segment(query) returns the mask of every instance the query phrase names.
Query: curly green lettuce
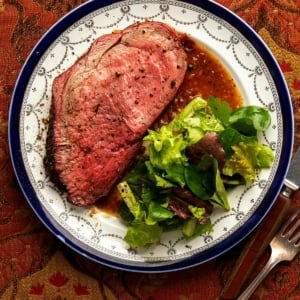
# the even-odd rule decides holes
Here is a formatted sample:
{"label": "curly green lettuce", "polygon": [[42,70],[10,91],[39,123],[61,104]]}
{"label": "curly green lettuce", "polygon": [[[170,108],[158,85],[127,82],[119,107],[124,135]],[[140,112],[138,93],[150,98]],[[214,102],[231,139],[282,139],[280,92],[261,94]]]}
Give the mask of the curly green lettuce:
{"label": "curly green lettuce", "polygon": [[[257,106],[247,106],[232,110],[228,103],[217,98],[211,97],[207,101],[197,96],[168,124],[155,131],[150,129],[144,138],[145,156],[125,178],[117,186],[124,203],[120,212],[121,216],[128,223],[128,229],[124,239],[132,247],[145,247],[158,242],[163,231],[176,228],[181,228],[182,234],[187,240],[213,230],[211,222],[207,215],[205,208],[189,204],[187,208],[190,214],[190,218],[182,219],[169,209],[172,188],[180,188],[189,190],[198,198],[223,207],[226,211],[230,210],[230,202],[226,191],[233,185],[250,184],[255,180],[256,173],[262,168],[269,168],[272,164],[274,157],[272,150],[257,139],[258,133],[267,129],[271,121],[270,115],[266,108]],[[220,143],[226,154],[224,163],[221,167],[218,160],[210,153],[204,153],[198,161],[192,161],[188,155],[186,148],[197,143],[209,132],[213,132],[218,135]]]}

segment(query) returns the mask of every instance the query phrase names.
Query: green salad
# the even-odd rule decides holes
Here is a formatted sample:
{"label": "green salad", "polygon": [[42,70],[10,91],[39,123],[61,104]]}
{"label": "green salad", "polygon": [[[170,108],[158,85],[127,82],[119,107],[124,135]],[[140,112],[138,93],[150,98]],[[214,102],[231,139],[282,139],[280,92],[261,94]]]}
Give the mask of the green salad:
{"label": "green salad", "polygon": [[219,205],[226,211],[230,210],[230,203],[227,193],[228,189],[238,185],[249,185],[255,180],[256,172],[263,168],[271,167],[274,157],[272,150],[258,141],[257,133],[268,128],[271,121],[270,115],[266,108],[257,106],[246,106],[233,110],[228,103],[212,96],[207,101],[197,96],[184,107],[180,113],[168,124],[155,131],[150,129],[144,139],[145,153],[132,169],[117,186],[119,192],[123,200],[120,210],[120,215],[128,225],[127,232],[124,239],[132,247],[145,247],[158,242],[163,231],[180,228],[184,237],[188,240],[207,232],[211,232],[213,227],[209,217],[214,205]]}

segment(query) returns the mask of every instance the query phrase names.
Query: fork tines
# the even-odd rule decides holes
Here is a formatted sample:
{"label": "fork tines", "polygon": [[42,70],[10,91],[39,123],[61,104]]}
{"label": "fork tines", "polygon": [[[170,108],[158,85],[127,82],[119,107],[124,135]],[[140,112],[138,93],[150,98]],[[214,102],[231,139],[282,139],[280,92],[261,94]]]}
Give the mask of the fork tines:
{"label": "fork tines", "polygon": [[295,246],[300,246],[300,227],[299,229],[300,223],[300,209],[298,209],[288,220],[283,227],[280,232],[280,235],[288,240],[289,242],[294,243]]}

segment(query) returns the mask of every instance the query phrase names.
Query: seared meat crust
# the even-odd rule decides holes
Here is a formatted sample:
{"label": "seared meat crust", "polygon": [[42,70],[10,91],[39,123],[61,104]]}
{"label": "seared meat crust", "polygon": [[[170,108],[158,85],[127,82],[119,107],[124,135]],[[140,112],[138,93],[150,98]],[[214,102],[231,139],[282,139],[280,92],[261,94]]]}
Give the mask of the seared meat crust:
{"label": "seared meat crust", "polygon": [[187,68],[186,55],[181,42],[181,35],[165,24],[158,22],[148,21],[134,24],[121,31],[102,36],[95,40],[87,54],[82,57],[71,67],[56,78],[53,84],[53,99],[52,116],[49,129],[46,164],[51,171],[52,177],[57,179],[64,187],[67,193],[69,201],[76,205],[83,206],[89,205],[108,194],[112,187],[124,172],[131,160],[136,154],[140,147],[141,139],[147,130],[164,109],[173,99],[184,77]]}

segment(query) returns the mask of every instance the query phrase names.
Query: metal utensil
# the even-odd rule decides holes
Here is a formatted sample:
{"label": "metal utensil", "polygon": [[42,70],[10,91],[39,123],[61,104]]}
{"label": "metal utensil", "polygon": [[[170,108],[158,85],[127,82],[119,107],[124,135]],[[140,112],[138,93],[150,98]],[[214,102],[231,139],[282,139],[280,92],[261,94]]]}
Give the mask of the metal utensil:
{"label": "metal utensil", "polygon": [[281,193],[282,194],[287,197],[289,197],[292,193],[300,188],[300,148],[298,148],[291,162],[286,178],[284,181],[284,185],[283,189]]}
{"label": "metal utensil", "polygon": [[271,240],[278,230],[287,212],[290,205],[290,198],[294,197],[293,193],[300,188],[300,147],[296,152],[292,160],[281,192],[273,206],[263,221],[251,236],[237,260],[227,281],[224,287],[221,295],[221,299],[236,299],[243,285],[251,273],[257,261],[269,244]]}
{"label": "metal utensil", "polygon": [[238,298],[237,300],[247,300],[252,294],[266,276],[272,269],[277,264],[282,261],[290,261],[294,259],[294,258],[300,250],[300,209],[298,209],[288,220],[281,229],[278,233],[272,240],[270,244],[272,252],[270,257],[268,261],[262,270],[258,275],[242,294]]}

